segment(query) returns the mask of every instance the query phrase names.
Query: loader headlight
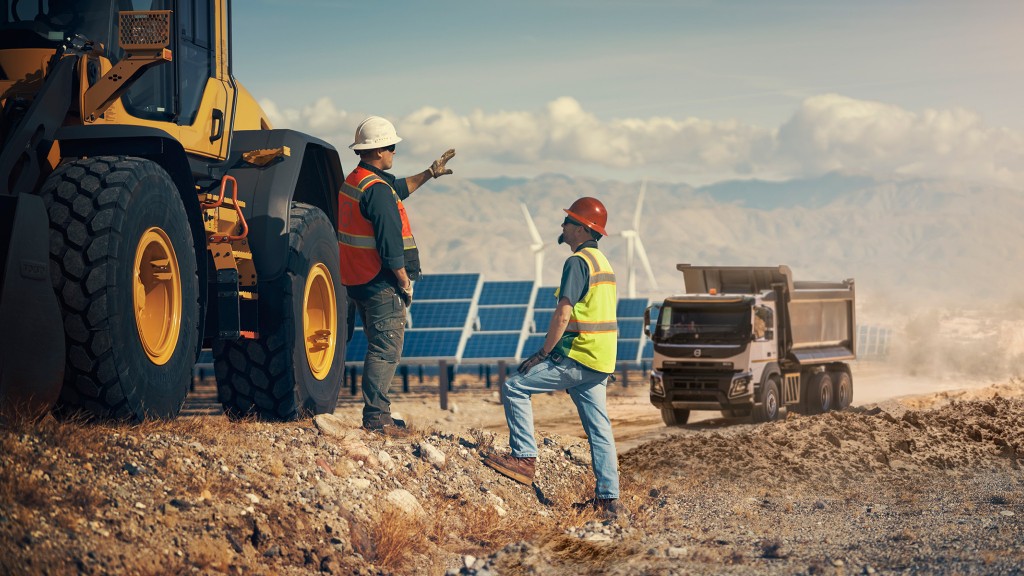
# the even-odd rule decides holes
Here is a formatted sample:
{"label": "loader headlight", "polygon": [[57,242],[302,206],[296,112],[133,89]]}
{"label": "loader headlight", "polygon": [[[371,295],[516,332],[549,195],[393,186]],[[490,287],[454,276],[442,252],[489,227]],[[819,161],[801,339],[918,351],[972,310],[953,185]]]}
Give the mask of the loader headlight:
{"label": "loader headlight", "polygon": [[664,383],[660,373],[652,371],[650,377],[650,390],[652,395],[661,396],[665,395]]}
{"label": "loader headlight", "polygon": [[729,398],[744,396],[750,394],[751,376],[747,375],[744,376],[732,381],[729,392]]}

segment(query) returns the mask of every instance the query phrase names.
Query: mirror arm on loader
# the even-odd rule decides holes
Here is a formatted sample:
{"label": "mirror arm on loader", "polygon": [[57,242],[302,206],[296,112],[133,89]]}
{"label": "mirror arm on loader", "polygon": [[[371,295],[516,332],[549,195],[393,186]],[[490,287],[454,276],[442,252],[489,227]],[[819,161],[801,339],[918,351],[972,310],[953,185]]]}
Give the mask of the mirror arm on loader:
{"label": "mirror arm on loader", "polygon": [[[153,66],[172,61],[172,52],[168,47],[170,43],[170,21],[171,11],[121,11],[119,15],[119,45],[127,53],[112,69],[101,77],[94,85],[83,90],[81,105],[81,117],[84,122],[92,122],[105,111],[147,70]],[[88,55],[81,55],[80,60],[80,73],[83,79],[86,73]],[[83,81],[82,87],[89,85]]]}

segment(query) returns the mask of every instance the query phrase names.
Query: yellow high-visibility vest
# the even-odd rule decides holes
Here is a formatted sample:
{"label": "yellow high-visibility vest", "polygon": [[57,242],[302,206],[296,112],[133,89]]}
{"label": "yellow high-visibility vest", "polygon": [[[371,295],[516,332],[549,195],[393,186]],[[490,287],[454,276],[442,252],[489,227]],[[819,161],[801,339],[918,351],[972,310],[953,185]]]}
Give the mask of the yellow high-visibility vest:
{"label": "yellow high-visibility vest", "polygon": [[[591,369],[604,373],[614,373],[615,369],[617,349],[617,319],[616,315],[617,293],[614,273],[607,259],[599,249],[587,247],[580,250],[570,257],[581,257],[589,269],[589,286],[586,295],[574,305],[566,331],[579,333],[572,341],[568,356]],[[558,289],[555,298],[559,298]]]}

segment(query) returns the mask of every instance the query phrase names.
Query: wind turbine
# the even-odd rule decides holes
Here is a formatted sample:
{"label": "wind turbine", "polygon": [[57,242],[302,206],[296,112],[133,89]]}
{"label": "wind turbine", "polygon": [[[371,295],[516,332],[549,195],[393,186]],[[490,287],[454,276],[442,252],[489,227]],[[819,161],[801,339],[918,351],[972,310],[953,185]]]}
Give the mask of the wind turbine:
{"label": "wind turbine", "polygon": [[639,259],[645,270],[652,290],[657,290],[657,283],[645,249],[639,234],[641,214],[647,179],[643,179],[641,186],[631,229],[622,231],[618,234],[627,240],[627,294],[629,298],[636,298],[636,259]]}
{"label": "wind turbine", "polygon": [[527,207],[524,203],[520,203],[521,209],[526,221],[533,242],[530,247],[534,254],[535,264],[535,278],[536,286],[542,286],[542,279],[544,252],[549,244],[554,244],[551,242],[544,242],[536,227]]}

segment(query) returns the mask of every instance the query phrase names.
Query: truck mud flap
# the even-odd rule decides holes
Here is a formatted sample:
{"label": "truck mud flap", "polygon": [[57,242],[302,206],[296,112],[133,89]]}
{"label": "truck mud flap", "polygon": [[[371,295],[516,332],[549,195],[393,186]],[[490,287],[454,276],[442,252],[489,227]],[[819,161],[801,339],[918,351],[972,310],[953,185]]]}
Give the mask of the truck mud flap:
{"label": "truck mud flap", "polygon": [[3,261],[3,283],[0,287],[0,397],[0,415],[7,418],[39,416],[51,408],[59,396],[64,375],[65,347],[63,323],[58,301],[52,287],[49,269],[49,221],[42,198],[21,193],[17,198],[0,198],[0,207],[13,216],[0,231],[10,235],[0,239],[0,245],[7,253]]}

